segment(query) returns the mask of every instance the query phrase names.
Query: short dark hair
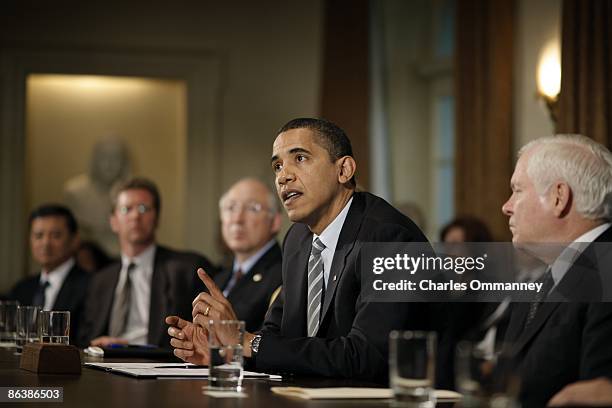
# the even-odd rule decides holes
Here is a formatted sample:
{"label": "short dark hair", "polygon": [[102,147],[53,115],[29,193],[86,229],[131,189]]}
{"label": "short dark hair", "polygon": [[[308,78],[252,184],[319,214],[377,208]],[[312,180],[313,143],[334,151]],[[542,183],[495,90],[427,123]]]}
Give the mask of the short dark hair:
{"label": "short dark hair", "polygon": [[161,209],[161,199],[159,191],[155,183],[148,179],[141,177],[134,177],[120,183],[113,188],[111,194],[111,205],[112,203],[111,211],[114,212],[116,208],[118,197],[122,192],[130,190],[144,190],[150,193],[153,199],[153,204],[158,216]]}
{"label": "short dark hair", "polygon": [[[331,161],[333,162],[342,157],[349,156],[354,158],[351,143],[348,137],[342,128],[330,121],[323,118],[297,118],[290,121],[280,128],[278,134],[294,129],[308,129],[313,131],[318,137],[319,144],[328,151]],[[354,175],[348,183],[355,188],[356,180]]]}
{"label": "short dark hair", "polygon": [[49,217],[63,217],[66,223],[66,225],[70,234],[73,235],[78,231],[78,224],[72,212],[66,207],[62,205],[50,203],[51,204],[44,204],[36,208],[30,213],[29,218],[29,226],[31,230],[33,221],[38,218]]}
{"label": "short dark hair", "polygon": [[443,228],[440,233],[440,241],[443,241],[450,230],[454,228],[459,228],[464,231],[465,242],[489,242],[493,241],[493,236],[485,222],[473,216],[461,216],[454,219]]}

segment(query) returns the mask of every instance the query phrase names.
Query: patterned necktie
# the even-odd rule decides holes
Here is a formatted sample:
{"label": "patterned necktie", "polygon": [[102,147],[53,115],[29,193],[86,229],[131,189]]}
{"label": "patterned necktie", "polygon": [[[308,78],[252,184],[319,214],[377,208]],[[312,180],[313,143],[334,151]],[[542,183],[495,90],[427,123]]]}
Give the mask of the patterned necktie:
{"label": "patterned necktie", "polygon": [[127,275],[122,289],[118,294],[113,304],[109,327],[109,336],[114,337],[119,337],[124,333],[127,323],[131,302],[132,273],[136,266],[134,263],[130,263],[127,268]]}
{"label": "patterned necktie", "polygon": [[534,319],[538,310],[540,306],[543,302],[552,288],[554,284],[554,280],[552,276],[551,268],[549,267],[546,272],[541,278],[537,280],[537,283],[542,283],[542,289],[536,294],[534,298],[530,304],[528,315],[525,324],[525,329],[527,329]]}
{"label": "patterned necktie", "polygon": [[307,323],[307,333],[308,337],[314,337],[318,331],[320,320],[321,301],[322,297],[324,272],[324,267],[321,252],[325,249],[325,245],[318,238],[313,242],[308,264],[308,270]]}
{"label": "patterned necktie", "polygon": [[50,283],[45,280],[40,282],[34,294],[32,301],[32,305],[35,306],[39,306],[44,309],[45,303],[45,294],[46,288],[50,286]]}

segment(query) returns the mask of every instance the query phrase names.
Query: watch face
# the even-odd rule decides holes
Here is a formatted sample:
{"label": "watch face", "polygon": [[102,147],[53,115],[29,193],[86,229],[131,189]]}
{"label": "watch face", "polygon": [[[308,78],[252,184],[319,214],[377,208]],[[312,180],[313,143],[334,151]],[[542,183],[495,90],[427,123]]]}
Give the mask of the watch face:
{"label": "watch face", "polygon": [[251,350],[252,354],[257,354],[259,348],[259,344],[261,339],[261,335],[258,335],[254,337],[251,343]]}

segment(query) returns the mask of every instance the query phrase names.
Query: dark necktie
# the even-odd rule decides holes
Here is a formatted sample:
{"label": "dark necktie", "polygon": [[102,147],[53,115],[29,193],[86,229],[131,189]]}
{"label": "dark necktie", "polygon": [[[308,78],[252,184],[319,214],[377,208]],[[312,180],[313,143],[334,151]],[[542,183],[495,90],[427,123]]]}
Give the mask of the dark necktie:
{"label": "dark necktie", "polygon": [[554,285],[554,280],[552,276],[551,268],[549,267],[544,275],[537,280],[537,283],[542,283],[542,289],[535,296],[531,303],[530,302],[529,310],[525,324],[525,329],[527,329],[534,319],[540,306],[546,298],[548,294]]}
{"label": "dark necktie", "polygon": [[45,294],[46,288],[50,286],[50,284],[48,281],[44,280],[45,281],[40,281],[38,286],[34,294],[32,301],[32,305],[35,306],[39,306],[44,309],[45,303]]}
{"label": "dark necktie", "polygon": [[117,296],[113,304],[109,327],[109,335],[112,337],[120,337],[124,333],[127,323],[131,302],[132,273],[136,266],[134,263],[130,263],[127,268],[127,275],[123,287]]}
{"label": "dark necktie", "polygon": [[233,275],[232,277],[225,288],[223,292],[224,296],[228,296],[236,286],[239,281],[244,275],[241,268],[239,268]]}
{"label": "dark necktie", "polygon": [[313,242],[308,264],[308,279],[307,310],[307,333],[308,337],[314,337],[318,331],[320,320],[320,314],[324,276],[324,267],[321,252],[325,249],[325,245],[318,238]]}

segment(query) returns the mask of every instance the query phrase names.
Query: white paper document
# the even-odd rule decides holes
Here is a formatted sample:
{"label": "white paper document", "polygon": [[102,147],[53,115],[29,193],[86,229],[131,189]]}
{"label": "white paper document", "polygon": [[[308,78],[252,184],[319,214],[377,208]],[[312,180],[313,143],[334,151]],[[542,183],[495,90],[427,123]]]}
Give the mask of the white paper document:
{"label": "white paper document", "polygon": [[[271,387],[272,392],[280,395],[304,399],[386,399],[393,398],[393,390],[386,388],[372,388],[350,387],[326,388],[281,387]],[[445,390],[435,390],[436,399],[441,402],[451,402],[461,400],[461,394],[453,391]]]}
{"label": "white paper document", "polygon": [[[84,365],[91,368],[100,369],[113,373],[126,375],[141,378],[178,377],[208,378],[209,372],[208,368],[191,364],[173,363],[127,363],[85,363]],[[243,378],[264,378],[277,379],[281,378],[280,376],[248,371],[243,371]]]}

